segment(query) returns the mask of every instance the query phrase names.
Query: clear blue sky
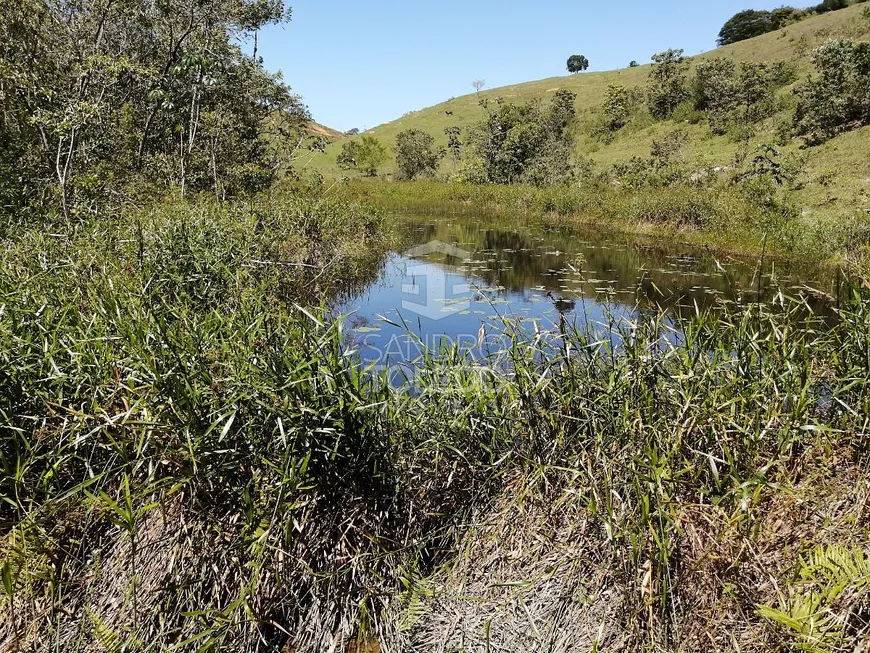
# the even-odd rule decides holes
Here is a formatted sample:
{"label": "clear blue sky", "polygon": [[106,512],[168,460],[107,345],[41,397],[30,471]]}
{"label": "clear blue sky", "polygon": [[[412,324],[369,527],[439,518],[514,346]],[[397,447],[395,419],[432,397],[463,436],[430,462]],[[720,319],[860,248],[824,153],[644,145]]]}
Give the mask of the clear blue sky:
{"label": "clear blue sky", "polygon": [[335,129],[370,128],[414,110],[472,92],[471,81],[484,78],[489,88],[567,74],[564,63],[572,53],[587,55],[593,72],[624,67],[633,59],[646,64],[653,53],[672,47],[683,48],[691,55],[714,48],[716,36],[723,23],[736,12],[746,8],[769,9],[782,5],[784,0],[621,0],[605,2],[556,0],[440,0],[436,2],[385,0],[286,0],[293,9],[293,20],[289,25],[264,29],[260,36],[260,52],[269,70],[283,70],[286,81],[301,95],[317,121]]}

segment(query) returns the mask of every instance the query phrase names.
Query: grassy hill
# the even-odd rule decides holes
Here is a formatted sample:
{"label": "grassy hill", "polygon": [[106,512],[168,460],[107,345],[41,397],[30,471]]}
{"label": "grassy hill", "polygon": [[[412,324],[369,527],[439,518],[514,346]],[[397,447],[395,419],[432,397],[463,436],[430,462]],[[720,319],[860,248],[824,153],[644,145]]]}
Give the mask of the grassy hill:
{"label": "grassy hill", "polygon": [[307,132],[313,136],[321,136],[333,140],[337,140],[343,138],[344,135],[338,131],[325,126],[319,123],[311,121],[307,126]]}
{"label": "grassy hill", "polygon": [[[686,160],[699,165],[730,165],[741,146],[732,136],[713,136],[706,124],[672,120],[656,123],[645,111],[638,112],[609,144],[593,133],[601,121],[601,104],[608,85],[617,84],[628,88],[645,86],[652,65],[618,70],[556,77],[493,89],[452,99],[432,107],[410,112],[398,119],[368,130],[366,134],[376,137],[392,148],[397,134],[405,129],[416,128],[433,134],[441,146],[446,144],[445,127],[467,128],[482,118],[481,99],[501,98],[514,103],[547,99],[562,88],[577,93],[576,153],[604,169],[635,156],[648,156],[653,140],[677,129],[683,129],[689,137],[682,154]],[[782,148],[805,157],[806,167],[796,198],[807,214],[833,214],[869,208],[870,176],[870,126],[842,135],[819,147],[801,150],[799,141],[790,142]],[[781,30],[705,53],[692,58],[692,69],[700,63],[716,57],[724,57],[739,61],[767,62],[794,61],[798,67],[800,80],[812,72],[811,55],[814,48],[830,38],[870,39],[870,18],[866,14],[867,4],[857,4],[846,9],[812,17]],[[777,127],[790,119],[791,86],[781,90],[782,110],[758,126],[752,145],[777,141]],[[348,175],[334,163],[342,143],[333,142],[322,156],[312,161],[309,167],[330,179]],[[452,162],[443,161],[439,173],[448,174],[452,168]],[[388,176],[394,169],[390,160],[381,171]]]}

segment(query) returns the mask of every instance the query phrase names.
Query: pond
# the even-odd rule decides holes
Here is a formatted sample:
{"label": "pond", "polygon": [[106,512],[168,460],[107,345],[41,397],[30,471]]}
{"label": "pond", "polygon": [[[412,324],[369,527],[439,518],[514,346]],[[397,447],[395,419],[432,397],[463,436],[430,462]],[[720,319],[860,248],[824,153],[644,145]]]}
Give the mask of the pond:
{"label": "pond", "polygon": [[402,245],[387,257],[375,282],[340,299],[334,310],[344,318],[350,346],[366,364],[387,367],[412,361],[423,351],[454,345],[467,356],[483,357],[505,346],[507,325],[520,325],[533,333],[554,332],[566,328],[609,330],[614,322],[641,319],[664,310],[675,316],[729,301],[741,303],[768,301],[779,293],[804,297],[816,310],[829,311],[841,292],[841,281],[836,270],[768,261],[751,260],[714,255],[703,248],[591,230],[550,229],[528,224],[497,224],[495,220],[460,217],[404,216],[395,218]]}

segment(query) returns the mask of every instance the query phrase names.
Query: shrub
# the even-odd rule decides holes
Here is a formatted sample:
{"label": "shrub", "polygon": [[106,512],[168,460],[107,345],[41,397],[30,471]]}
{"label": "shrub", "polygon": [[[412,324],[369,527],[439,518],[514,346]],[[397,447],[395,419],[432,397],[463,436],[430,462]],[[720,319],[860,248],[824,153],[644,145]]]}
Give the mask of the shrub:
{"label": "shrub", "polygon": [[670,118],[673,112],[689,95],[686,74],[688,67],[688,61],[683,55],[683,49],[670,49],[651,57],[655,64],[650,73],[647,94],[650,113],[659,120]]}
{"label": "shrub", "polygon": [[803,136],[808,144],[817,144],[827,140],[844,130],[861,126],[870,122],[870,43],[847,40],[830,40],[815,51],[812,60],[819,73],[795,91],[799,99],[794,120],[796,135]]}
{"label": "shrub", "polygon": [[373,137],[364,135],[358,140],[349,141],[344,144],[340,153],[335,160],[342,169],[356,169],[368,176],[377,176],[378,168],[387,160],[387,149],[380,141]]}
{"label": "shrub", "polygon": [[653,140],[651,148],[651,157],[655,167],[661,169],[668,167],[676,163],[682,163],[681,151],[688,142],[689,138],[687,133],[681,130],[677,130],[666,135],[661,140]]}
{"label": "shrub", "polygon": [[603,109],[605,117],[605,129],[611,133],[615,132],[622,128],[627,122],[630,114],[630,98],[628,90],[624,86],[616,85],[610,85],[606,91]]}
{"label": "shrub", "polygon": [[411,129],[400,132],[396,139],[396,161],[398,178],[412,180],[421,175],[426,176],[434,175],[441,157],[440,153],[435,150],[435,140],[433,136],[421,130]]}

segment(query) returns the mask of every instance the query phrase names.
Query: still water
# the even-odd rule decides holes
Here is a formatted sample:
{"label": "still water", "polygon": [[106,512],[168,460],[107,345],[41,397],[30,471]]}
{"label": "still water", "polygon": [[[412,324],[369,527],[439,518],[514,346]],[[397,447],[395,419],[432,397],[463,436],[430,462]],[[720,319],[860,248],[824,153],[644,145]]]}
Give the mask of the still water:
{"label": "still water", "polygon": [[453,344],[470,356],[484,356],[504,346],[506,330],[518,324],[532,333],[554,333],[565,327],[606,331],[614,321],[638,320],[665,310],[672,315],[687,314],[725,301],[744,302],[768,301],[779,293],[804,297],[821,310],[826,310],[840,293],[840,279],[834,271],[765,261],[762,274],[760,261],[713,255],[703,249],[670,242],[597,232],[546,228],[521,224],[498,224],[492,219],[420,216],[396,218],[402,245],[387,258],[375,281],[341,299],[334,310],[344,318],[349,343],[365,363],[383,366],[401,364],[416,359],[424,349],[435,350]]}

